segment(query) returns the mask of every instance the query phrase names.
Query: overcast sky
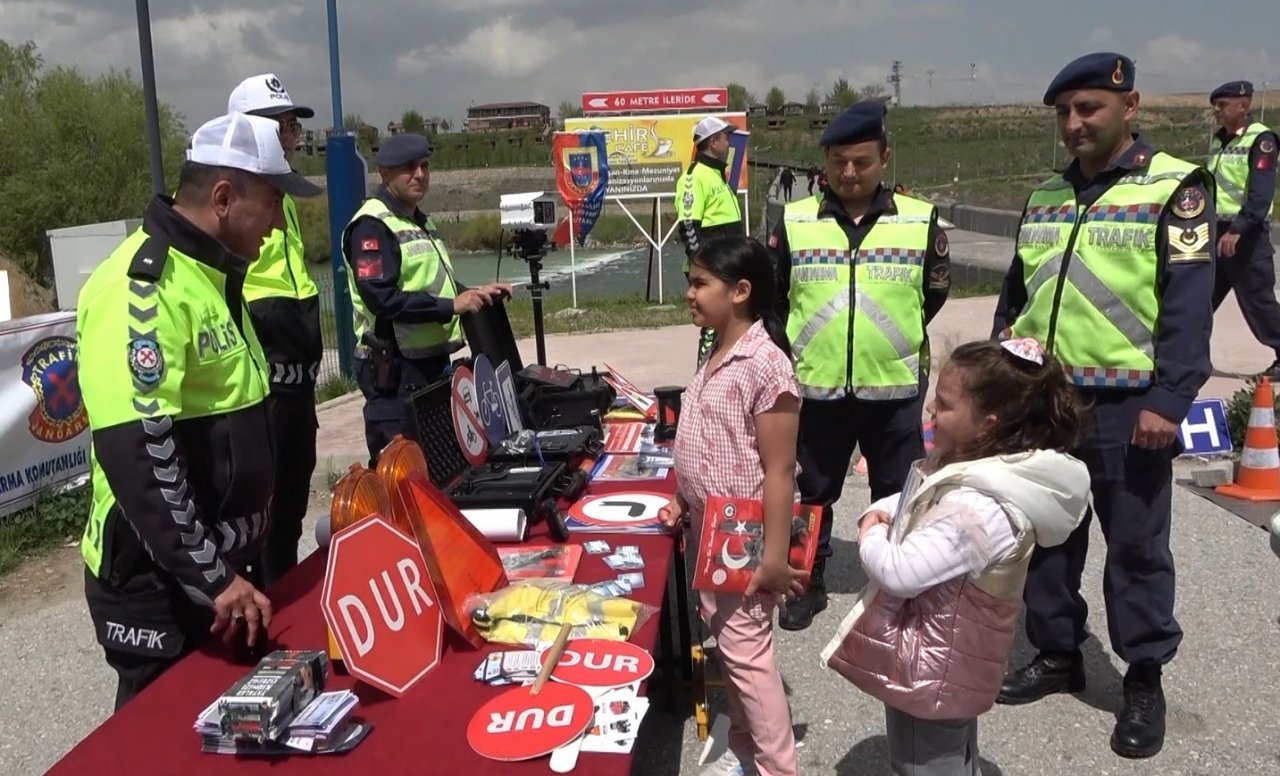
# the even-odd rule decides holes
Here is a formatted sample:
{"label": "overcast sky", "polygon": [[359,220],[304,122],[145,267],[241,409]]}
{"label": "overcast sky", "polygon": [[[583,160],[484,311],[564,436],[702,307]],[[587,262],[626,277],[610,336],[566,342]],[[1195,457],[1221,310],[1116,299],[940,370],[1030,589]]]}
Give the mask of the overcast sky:
{"label": "overcast sky", "polygon": [[[1280,82],[1280,4],[1279,0],[1104,2],[1045,3],[1010,0],[647,0],[338,0],[344,110],[382,127],[409,108],[458,120],[472,103],[532,99],[555,107],[563,99],[579,102],[582,91],[722,85],[737,80],[762,97],[774,83],[797,101],[814,85],[824,92],[841,75],[855,84],[883,83],[893,59],[903,60],[903,103],[1037,101],[1052,74],[1073,57],[1093,50],[1118,50],[1138,59],[1138,89],[1151,92],[1204,91],[1227,79]],[[225,110],[226,93],[243,77],[271,70],[280,76],[296,101],[317,108],[316,129],[332,120],[325,1],[316,0],[155,0],[151,5],[158,94],[184,114],[189,128]],[[115,67],[140,72],[135,7],[129,0],[0,0],[0,37],[11,43],[34,40],[46,61],[98,72]]]}

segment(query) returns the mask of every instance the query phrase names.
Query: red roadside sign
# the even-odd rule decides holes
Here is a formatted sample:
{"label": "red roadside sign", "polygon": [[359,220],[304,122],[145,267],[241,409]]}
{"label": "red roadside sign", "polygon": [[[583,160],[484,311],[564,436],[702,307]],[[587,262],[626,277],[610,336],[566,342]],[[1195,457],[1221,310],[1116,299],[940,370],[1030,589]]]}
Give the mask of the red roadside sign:
{"label": "red roadside sign", "polygon": [[538,695],[531,695],[528,687],[519,687],[507,691],[482,706],[471,719],[467,729],[467,741],[474,751],[487,758],[502,761],[526,760],[545,755],[580,736],[594,717],[594,701],[584,689],[566,684],[546,683]]}
{"label": "red roadside sign", "polygon": [[708,112],[720,112],[728,109],[728,88],[693,88],[631,91],[589,92],[582,95],[582,109],[585,114],[619,112],[689,110],[704,110]]}
{"label": "red roadside sign", "polygon": [[[587,688],[609,688],[623,686],[646,679],[654,671],[655,663],[649,652],[631,643],[601,639],[569,640],[561,659],[550,676],[556,681]],[[543,653],[542,659],[544,663],[550,657],[548,651]]]}
{"label": "red roadside sign", "polygon": [[354,676],[398,698],[439,664],[443,640],[443,619],[434,588],[417,544],[378,515],[371,515],[333,535],[322,593],[322,607],[325,619],[338,643],[345,665]]}

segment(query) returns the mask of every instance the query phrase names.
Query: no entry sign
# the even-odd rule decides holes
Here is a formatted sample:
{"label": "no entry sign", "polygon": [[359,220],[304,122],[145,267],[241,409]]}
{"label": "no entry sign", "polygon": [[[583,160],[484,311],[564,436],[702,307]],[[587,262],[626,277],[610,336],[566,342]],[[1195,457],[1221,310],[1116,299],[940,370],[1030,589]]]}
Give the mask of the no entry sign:
{"label": "no entry sign", "polygon": [[[570,640],[551,678],[564,683],[589,688],[610,688],[626,685],[646,679],[654,669],[654,658],[645,650],[628,642],[599,639]],[[548,653],[543,652],[543,663],[549,658]]]}
{"label": "no entry sign", "polygon": [[375,514],[339,531],[332,540],[322,595],[322,607],[326,621],[338,642],[344,663],[352,674],[398,698],[437,665],[441,656],[443,619],[431,581],[416,543]]}
{"label": "no entry sign", "polygon": [[526,760],[545,755],[580,736],[591,722],[594,714],[593,700],[585,690],[571,685],[547,683],[536,697],[530,694],[528,687],[514,688],[493,699],[478,710],[469,723],[467,730],[468,744],[481,756],[500,761]]}

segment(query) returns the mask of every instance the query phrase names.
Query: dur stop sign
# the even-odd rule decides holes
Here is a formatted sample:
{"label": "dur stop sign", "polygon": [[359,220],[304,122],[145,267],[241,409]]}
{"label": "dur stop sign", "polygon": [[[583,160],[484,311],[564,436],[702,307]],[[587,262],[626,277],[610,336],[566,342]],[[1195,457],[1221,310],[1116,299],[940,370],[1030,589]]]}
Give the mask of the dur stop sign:
{"label": "dur stop sign", "polygon": [[380,516],[374,514],[333,535],[322,594],[323,614],[339,645],[343,660],[352,675],[398,698],[439,664],[443,639],[443,619],[437,597],[415,541],[401,533]]}
{"label": "dur stop sign", "polygon": [[594,702],[584,689],[570,685],[549,683],[536,695],[531,695],[529,687],[519,687],[507,691],[482,706],[471,719],[467,729],[467,739],[474,752],[487,758],[502,761],[526,760],[548,754],[581,736],[594,716]]}
{"label": "dur stop sign", "polygon": [[[570,640],[550,677],[556,681],[593,689],[602,689],[623,686],[646,679],[654,671],[655,663],[649,652],[631,643],[602,639]],[[545,664],[549,656],[545,651],[541,660]]]}

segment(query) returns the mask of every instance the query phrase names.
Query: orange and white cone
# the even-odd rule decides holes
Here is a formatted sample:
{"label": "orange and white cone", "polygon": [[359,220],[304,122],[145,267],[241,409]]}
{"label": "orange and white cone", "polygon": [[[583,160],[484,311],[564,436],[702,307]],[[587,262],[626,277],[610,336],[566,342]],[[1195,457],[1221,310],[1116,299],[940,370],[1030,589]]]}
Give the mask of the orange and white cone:
{"label": "orange and white cone", "polygon": [[1242,452],[1239,470],[1235,483],[1216,487],[1216,493],[1253,502],[1266,501],[1280,501],[1280,448],[1277,444],[1273,390],[1269,378],[1263,376],[1256,388]]}

